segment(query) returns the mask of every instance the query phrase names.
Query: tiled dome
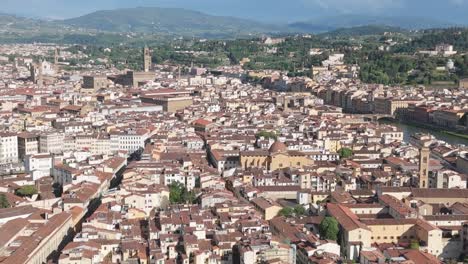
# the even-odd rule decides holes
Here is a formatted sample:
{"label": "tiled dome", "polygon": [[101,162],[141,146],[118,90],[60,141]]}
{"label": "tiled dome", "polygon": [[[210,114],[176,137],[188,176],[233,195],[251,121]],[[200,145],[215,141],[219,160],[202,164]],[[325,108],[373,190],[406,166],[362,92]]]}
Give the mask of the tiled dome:
{"label": "tiled dome", "polygon": [[275,141],[271,146],[269,150],[270,153],[276,153],[283,152],[287,151],[287,146],[283,143],[279,141]]}

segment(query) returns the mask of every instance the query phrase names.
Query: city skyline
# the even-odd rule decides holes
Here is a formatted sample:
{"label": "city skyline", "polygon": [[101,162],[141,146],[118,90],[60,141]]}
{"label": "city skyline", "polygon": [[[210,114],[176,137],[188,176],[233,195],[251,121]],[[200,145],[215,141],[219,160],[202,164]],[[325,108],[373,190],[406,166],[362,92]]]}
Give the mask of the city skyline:
{"label": "city skyline", "polygon": [[427,1],[417,0],[216,0],[81,0],[4,0],[0,17],[0,178],[0,264],[336,264],[346,263],[439,264],[468,263],[468,19],[463,19],[468,0]]}

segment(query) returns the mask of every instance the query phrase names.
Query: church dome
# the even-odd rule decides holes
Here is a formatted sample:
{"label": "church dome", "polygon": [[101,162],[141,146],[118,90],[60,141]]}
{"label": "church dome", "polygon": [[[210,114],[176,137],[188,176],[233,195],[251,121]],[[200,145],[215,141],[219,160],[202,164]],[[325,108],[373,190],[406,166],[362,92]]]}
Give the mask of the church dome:
{"label": "church dome", "polygon": [[283,152],[287,151],[287,146],[283,143],[279,141],[275,141],[271,146],[269,150],[270,153],[276,153]]}

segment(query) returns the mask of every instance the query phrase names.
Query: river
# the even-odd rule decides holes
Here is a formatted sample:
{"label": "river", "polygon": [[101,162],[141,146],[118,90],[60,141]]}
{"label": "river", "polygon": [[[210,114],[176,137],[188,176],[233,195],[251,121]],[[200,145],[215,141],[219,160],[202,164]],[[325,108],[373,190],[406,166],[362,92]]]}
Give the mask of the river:
{"label": "river", "polygon": [[378,123],[384,124],[388,124],[393,125],[400,128],[404,133],[404,141],[409,143],[409,138],[416,133],[424,133],[433,135],[436,139],[442,140],[452,145],[468,145],[468,139],[465,139],[443,133],[434,129],[423,128],[412,125],[394,121],[382,120]]}

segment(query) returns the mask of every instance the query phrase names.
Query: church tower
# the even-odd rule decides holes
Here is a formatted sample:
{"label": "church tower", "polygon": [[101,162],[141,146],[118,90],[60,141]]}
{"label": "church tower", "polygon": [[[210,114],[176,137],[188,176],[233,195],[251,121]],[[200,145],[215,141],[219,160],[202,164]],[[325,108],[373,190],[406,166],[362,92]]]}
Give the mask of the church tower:
{"label": "church tower", "polygon": [[429,182],[429,177],[428,179],[429,173],[429,167],[430,153],[430,149],[426,147],[422,147],[420,150],[420,154],[419,173],[419,188],[428,188]]}
{"label": "church tower", "polygon": [[144,64],[144,72],[149,72],[151,68],[152,60],[151,52],[147,46],[145,46],[143,50]]}
{"label": "church tower", "polygon": [[32,63],[30,66],[30,78],[33,83],[38,85],[41,88],[44,82],[43,81],[43,60],[41,59],[40,58],[38,63]]}

